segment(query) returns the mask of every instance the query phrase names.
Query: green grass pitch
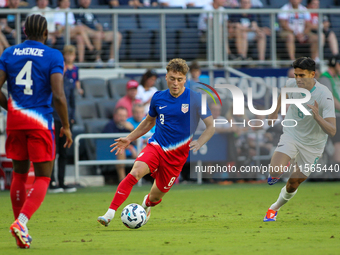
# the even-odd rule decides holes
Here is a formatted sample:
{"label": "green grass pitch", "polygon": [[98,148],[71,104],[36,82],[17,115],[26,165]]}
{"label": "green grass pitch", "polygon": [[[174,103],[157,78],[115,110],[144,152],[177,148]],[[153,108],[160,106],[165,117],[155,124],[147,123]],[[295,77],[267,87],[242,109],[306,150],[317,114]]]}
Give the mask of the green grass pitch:
{"label": "green grass pitch", "polygon": [[64,255],[73,254],[233,254],[323,254],[340,254],[340,183],[306,183],[301,186],[296,196],[279,211],[277,222],[264,223],[262,220],[269,206],[275,201],[284,183],[280,183],[273,186],[262,184],[237,184],[229,186],[207,185],[175,185],[164,198],[162,203],[153,209],[149,222],[140,229],[130,230],[120,222],[120,213],[124,206],[130,203],[140,203],[151,186],[135,187],[130,196],[118,211],[110,226],[106,228],[98,224],[96,218],[105,213],[112,199],[116,187],[84,188],[73,194],[48,194],[43,204],[28,224],[33,241],[30,249],[24,251],[16,248],[15,242],[8,230],[13,218],[9,196],[9,192],[0,192],[1,217],[0,224],[0,254],[60,254]]}

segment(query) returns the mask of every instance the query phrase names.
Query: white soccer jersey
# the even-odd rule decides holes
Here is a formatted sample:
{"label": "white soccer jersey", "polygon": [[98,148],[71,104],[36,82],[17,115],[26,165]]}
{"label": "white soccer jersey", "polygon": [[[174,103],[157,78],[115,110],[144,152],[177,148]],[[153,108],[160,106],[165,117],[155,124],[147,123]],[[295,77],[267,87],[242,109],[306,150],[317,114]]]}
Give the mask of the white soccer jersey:
{"label": "white soccer jersey", "polygon": [[[323,149],[326,143],[328,135],[324,132],[320,126],[316,121],[313,116],[312,110],[306,104],[314,105],[315,100],[318,103],[319,113],[322,118],[335,118],[335,110],[333,96],[330,90],[325,86],[321,84],[315,80],[315,85],[311,92],[311,99],[307,103],[302,104],[312,115],[304,115],[296,105],[290,105],[288,111],[284,120],[293,119],[297,121],[297,126],[293,127],[284,127],[283,130],[284,134],[287,134],[305,146],[312,146],[315,148]],[[292,99],[304,98],[305,96],[300,93],[293,92],[295,93],[287,93],[289,98]],[[295,79],[293,78],[287,80],[286,87],[298,87]],[[287,121],[284,125],[293,125],[294,123]]]}

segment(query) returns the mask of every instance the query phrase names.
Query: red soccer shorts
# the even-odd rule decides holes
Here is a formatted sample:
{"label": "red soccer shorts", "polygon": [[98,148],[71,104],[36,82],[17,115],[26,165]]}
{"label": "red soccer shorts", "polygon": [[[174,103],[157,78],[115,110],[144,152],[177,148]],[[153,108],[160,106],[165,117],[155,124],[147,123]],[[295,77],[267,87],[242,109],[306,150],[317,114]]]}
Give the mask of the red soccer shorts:
{"label": "red soccer shorts", "polygon": [[54,130],[43,130],[33,129],[31,130],[7,130],[6,149],[6,156],[11,159],[20,161],[25,160],[29,160],[36,163],[50,161],[54,160],[55,156],[55,139]]}
{"label": "red soccer shorts", "polygon": [[151,176],[156,180],[156,184],[158,188],[161,192],[167,193],[170,189],[179,175],[185,162],[179,165],[172,165],[165,161],[160,155],[157,149],[151,144],[147,144],[147,145],[141,152],[137,157],[136,161],[140,161],[144,162],[148,165],[151,172]]}

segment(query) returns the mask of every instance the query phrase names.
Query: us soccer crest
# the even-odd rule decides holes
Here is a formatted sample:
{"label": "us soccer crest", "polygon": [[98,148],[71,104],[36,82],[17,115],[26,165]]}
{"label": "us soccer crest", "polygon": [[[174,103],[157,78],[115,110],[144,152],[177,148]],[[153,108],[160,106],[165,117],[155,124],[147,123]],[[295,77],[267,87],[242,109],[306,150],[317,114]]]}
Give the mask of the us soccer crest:
{"label": "us soccer crest", "polygon": [[182,104],[182,106],[181,110],[183,113],[187,113],[189,109],[189,104]]}

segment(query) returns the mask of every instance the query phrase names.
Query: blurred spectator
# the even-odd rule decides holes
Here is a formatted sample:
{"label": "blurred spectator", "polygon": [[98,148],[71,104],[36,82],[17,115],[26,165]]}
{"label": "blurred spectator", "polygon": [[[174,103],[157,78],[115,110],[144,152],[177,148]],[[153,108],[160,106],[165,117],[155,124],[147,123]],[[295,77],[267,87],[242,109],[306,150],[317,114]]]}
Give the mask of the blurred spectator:
{"label": "blurred spectator", "polygon": [[197,88],[200,87],[202,86],[197,82],[209,83],[208,80],[209,80],[209,76],[201,74],[201,70],[200,66],[197,61],[192,61],[191,65],[190,66],[190,72],[189,77],[186,82],[185,87],[186,87],[198,92],[202,92]]}
{"label": "blurred spectator", "polygon": [[[76,25],[75,18],[73,12],[68,12],[68,23],[70,27],[70,38],[77,41],[78,58],[78,62],[84,62],[85,56],[85,45],[91,53],[92,54],[98,54],[91,42],[85,30],[84,26],[80,25]],[[56,27],[57,32],[60,33],[64,32],[65,28],[66,18],[65,12],[56,12],[54,16]],[[55,10],[65,10],[69,9],[70,5],[70,0],[58,0],[58,6]]]}
{"label": "blurred spectator", "polygon": [[155,88],[154,86],[158,76],[156,72],[153,70],[147,70],[147,72],[142,76],[140,84],[138,87],[137,92],[136,98],[140,100],[144,106],[144,113],[146,114],[148,113],[151,100],[152,97],[157,90],[156,86]]}
{"label": "blurred spectator", "polygon": [[190,7],[204,7],[204,6],[209,4],[213,1],[211,0],[188,0],[187,2],[187,6]]}
{"label": "blurred spectator", "polygon": [[[168,7],[179,7],[186,8],[187,6],[188,0],[158,0],[158,1],[161,6]],[[192,1],[193,0],[189,1],[192,2]]]}
{"label": "blurred spectator", "polygon": [[[208,18],[212,21],[213,15],[212,13],[209,14],[209,18],[206,12],[199,15],[198,24],[198,30],[199,28],[201,38],[200,39],[202,43],[206,43],[207,39]],[[213,0],[212,2],[204,6],[203,9],[207,11],[218,10],[224,10],[225,0]],[[226,43],[225,47],[230,59],[236,59],[236,58],[233,54],[232,55],[229,47]],[[228,16],[229,15],[224,15],[224,19],[223,16],[221,20],[220,19],[221,28],[220,32],[222,33],[222,25],[223,25],[225,21],[227,24]],[[229,30],[229,35],[233,32]],[[211,30],[212,32],[212,27]]]}
{"label": "blurred spectator", "polygon": [[[240,55],[242,59],[246,59],[248,50],[248,41],[252,41],[256,40],[257,42],[258,56],[259,60],[265,60],[266,40],[266,35],[270,35],[270,28],[260,28],[257,23],[255,14],[250,14],[246,13],[240,14],[234,14],[230,15],[229,20],[231,24],[234,28],[236,40],[236,46],[238,54]],[[251,0],[240,0],[240,9],[246,10],[251,8]]]}
{"label": "blurred spectator", "polygon": [[8,6],[7,5],[7,0],[0,0],[0,8]]}
{"label": "blurred spectator", "polygon": [[158,4],[157,0],[107,0],[108,4],[112,7],[125,6],[132,6],[136,8],[138,7],[147,6],[145,7],[152,6],[157,6]]}
{"label": "blurred spectator", "polygon": [[[126,108],[122,107],[118,107],[114,109],[113,120],[109,121],[104,128],[102,132],[103,133],[130,133],[133,129],[133,127],[131,123],[127,122],[127,117],[128,113]],[[122,160],[126,159],[128,150],[133,159],[137,157],[137,153],[134,147],[130,144],[126,151],[123,152],[118,154],[117,157],[118,160]],[[123,179],[125,178],[125,165],[123,164],[119,164],[121,165],[116,165],[116,168],[118,176],[119,182]]]}
{"label": "blurred spectator", "polygon": [[[74,63],[76,51],[75,47],[72,45],[67,45],[64,47],[63,54],[65,63],[64,72],[64,87],[65,95],[67,103],[70,128],[71,130],[74,123],[75,115],[75,103],[74,90],[77,85],[78,90],[79,92],[80,84],[78,77],[78,67],[74,66]],[[68,193],[72,192],[76,192],[77,188],[69,186],[64,183],[67,160],[67,148],[63,148],[66,141],[66,136],[60,136],[60,131],[62,124],[58,114],[54,110],[53,114],[55,129],[55,133],[56,153],[59,155],[57,163],[58,165],[58,186],[56,185],[55,172],[55,167],[53,167],[49,189],[49,193],[57,193],[64,192]]]}
{"label": "blurred spectator", "polygon": [[295,68],[289,68],[287,72],[287,77],[290,78],[295,78],[294,69]]}
{"label": "blurred spectator", "polygon": [[[321,34],[322,38],[322,44],[324,45],[326,38],[333,55],[337,55],[339,53],[338,42],[337,38],[335,34],[330,28],[331,25],[329,20],[329,16],[325,14],[324,13],[322,23],[323,29],[323,33]],[[311,33],[318,35],[318,13],[311,13]],[[319,0],[307,0],[307,8],[310,9],[319,9]]]}
{"label": "blurred spectator", "polygon": [[291,10],[295,9],[305,11],[303,12],[298,12],[294,13],[290,12],[282,12],[278,14],[278,17],[281,27],[280,37],[286,40],[286,45],[288,52],[289,57],[291,60],[295,60],[295,41],[297,40],[300,44],[309,43],[311,44],[311,55],[314,60],[318,62],[318,38],[316,34],[311,33],[311,16],[306,7],[300,4],[302,0],[290,0],[290,2],[284,5],[280,10]]}
{"label": "blurred spectator", "polygon": [[[9,14],[0,14],[0,18],[1,30],[4,35],[6,39],[5,41],[4,38],[0,38],[1,39],[1,43],[4,47],[8,47],[10,45],[15,45],[16,43],[16,38],[17,34],[16,27],[16,17],[15,10],[18,9],[18,8],[20,4],[20,0],[8,0],[8,6],[6,7],[1,8],[4,9],[14,9],[13,13]],[[20,16],[21,24],[20,23],[21,27],[20,26],[21,32],[21,38],[23,42],[25,40],[25,36],[22,30],[23,24],[24,26],[25,18],[26,14],[21,14]]]}
{"label": "blurred spectator", "polygon": [[132,116],[132,110],[133,104],[137,103],[141,103],[141,100],[137,99],[136,98],[137,93],[137,89],[139,85],[137,81],[133,80],[129,80],[126,85],[126,89],[127,91],[125,96],[119,99],[116,105],[116,108],[123,107],[127,109],[128,114],[127,116],[128,118]]}
{"label": "blurred spectator", "polygon": [[340,55],[336,55],[329,58],[328,69],[326,72],[322,73],[319,79],[320,83],[328,87],[332,92],[335,106],[336,114],[336,121],[337,131],[334,137],[331,138],[334,145],[334,149],[333,160],[335,164],[340,164]]}
{"label": "blurred spectator", "polygon": [[[97,20],[97,16],[92,13],[80,13],[75,15],[75,18],[78,25],[82,24],[88,36],[91,38],[96,50],[101,53],[102,47],[102,41],[110,43],[110,53],[108,63],[109,66],[112,67],[114,66],[114,35],[113,31],[103,31],[103,27],[101,23]],[[91,0],[79,0],[79,5],[81,9],[88,9],[91,3]],[[100,54],[96,54],[96,62],[98,67],[102,66],[103,64]],[[119,48],[121,43],[122,37],[121,33],[117,32],[118,42]]]}
{"label": "blurred spectator", "polygon": [[47,5],[49,4],[48,0],[36,0],[36,2],[37,6],[32,7],[32,12],[29,13],[29,15],[35,14],[39,14],[45,17],[47,21],[48,25],[47,30],[48,28],[48,40],[47,44],[50,46],[57,46],[53,48],[56,48],[60,50],[63,48],[64,42],[63,35],[60,33],[56,31],[56,26],[53,12],[44,12],[46,11],[53,10]]}
{"label": "blurred spectator", "polygon": [[1,56],[3,52],[6,48],[10,47],[10,46],[4,34],[0,31],[0,56]]}
{"label": "blurred spectator", "polygon": [[[144,107],[142,104],[136,103],[138,104],[134,104],[132,110],[132,117],[128,118],[127,121],[128,122],[132,124],[134,130],[135,129],[136,129],[141,122],[145,119]],[[148,137],[144,136],[142,137],[143,141],[143,148],[147,143],[147,141]],[[155,133],[155,125],[149,132],[151,133]]]}

